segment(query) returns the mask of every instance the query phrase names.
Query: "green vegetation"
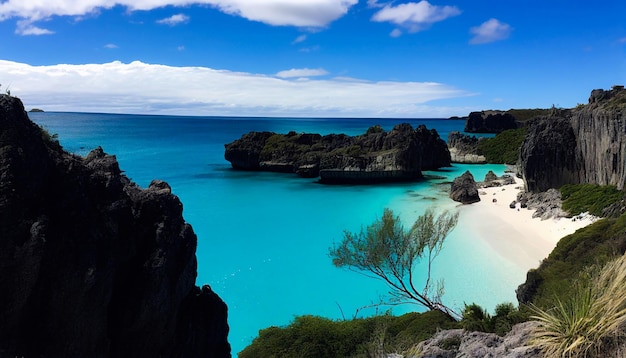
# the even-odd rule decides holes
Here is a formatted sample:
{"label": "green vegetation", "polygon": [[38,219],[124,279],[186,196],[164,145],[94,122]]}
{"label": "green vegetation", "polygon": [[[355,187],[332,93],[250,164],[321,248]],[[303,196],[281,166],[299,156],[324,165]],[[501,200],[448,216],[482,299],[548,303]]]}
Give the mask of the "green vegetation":
{"label": "green vegetation", "polygon": [[485,138],[478,142],[478,153],[484,155],[489,163],[504,164],[514,164],[518,161],[521,146],[526,134],[526,127],[520,127],[522,128],[507,130],[502,132],[492,138]]}
{"label": "green vegetation", "polygon": [[511,109],[506,112],[514,116],[517,121],[522,123],[527,121],[538,116],[546,115],[549,113],[549,109],[541,109],[535,108],[537,109]]}
{"label": "green vegetation", "polygon": [[315,316],[297,316],[292,323],[285,327],[271,327],[260,331],[258,336],[252,343],[239,354],[239,358],[274,357],[369,357],[380,356],[384,353],[399,352],[405,351],[415,344],[432,336],[437,330],[459,328],[458,323],[441,313],[434,311],[422,313],[410,313],[396,317],[389,315],[343,321],[337,321]]}
{"label": "green vegetation", "polygon": [[384,131],[384,129],[379,125],[375,125],[370,127],[369,127],[366,132],[366,135],[378,133],[383,133]]}
{"label": "green vegetation", "polygon": [[560,187],[561,196],[563,200],[562,208],[574,216],[587,211],[596,216],[605,216],[603,210],[613,204],[621,201],[624,197],[624,192],[616,189],[616,186],[603,186],[591,184],[580,184],[576,185],[570,184]]}
{"label": "green vegetation", "polygon": [[588,276],[581,278],[574,287],[574,292],[568,297],[562,300],[556,298],[553,309],[534,308],[535,314],[532,318],[539,322],[539,326],[534,333],[533,345],[541,349],[547,357],[603,357],[612,356],[617,347],[624,344],[623,340],[626,326],[626,256],[622,256],[607,264],[598,272],[591,271]]}
{"label": "green vegetation", "polygon": [[[390,304],[405,303],[409,302],[419,304],[430,310],[438,310],[452,317],[459,315],[441,303],[443,292],[443,282],[439,282],[434,290],[431,280],[431,269],[433,261],[441,251],[445,239],[450,231],[454,229],[458,221],[458,213],[453,214],[447,211],[436,217],[432,210],[427,210],[423,215],[419,216],[410,230],[405,230],[399,217],[393,215],[391,210],[385,209],[381,219],[376,220],[364,230],[359,233],[345,232],[343,241],[330,249],[330,255],[336,267],[347,268],[382,280],[389,286],[391,298]],[[417,289],[414,274],[418,263],[423,257],[427,265],[426,270],[426,278],[423,289]]]}
{"label": "green vegetation", "polygon": [[518,323],[524,322],[528,320],[528,313],[518,309],[510,302],[497,305],[495,309],[495,315],[491,316],[483,309],[478,305],[474,303],[465,306],[463,313],[463,317],[460,323],[463,328],[469,331],[477,331],[494,333],[503,336],[511,330],[512,326]]}
{"label": "green vegetation", "polygon": [[556,297],[563,301],[568,297],[574,295],[572,284],[577,279],[585,272],[586,268],[595,265],[602,265],[626,251],[626,214],[616,218],[608,218],[602,219],[561,239],[555,248],[537,269],[529,270],[523,289],[526,299],[541,308],[551,308]]}

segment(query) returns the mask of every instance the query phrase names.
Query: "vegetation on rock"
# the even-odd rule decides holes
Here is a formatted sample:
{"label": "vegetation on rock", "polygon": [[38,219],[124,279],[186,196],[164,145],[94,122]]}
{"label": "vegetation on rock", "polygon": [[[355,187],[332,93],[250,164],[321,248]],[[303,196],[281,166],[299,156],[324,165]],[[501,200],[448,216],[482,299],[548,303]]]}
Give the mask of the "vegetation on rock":
{"label": "vegetation on rock", "polygon": [[575,284],[572,294],[565,298],[555,300],[554,308],[548,309],[535,308],[533,318],[539,322],[539,326],[535,329],[533,344],[541,349],[547,357],[598,357],[617,356],[616,352],[624,346],[624,335],[626,331],[626,256],[622,256],[608,263],[600,270],[589,269]]}
{"label": "vegetation on rock", "polygon": [[486,138],[478,142],[478,152],[486,157],[486,158],[489,163],[500,164],[514,164],[518,161],[521,146],[526,134],[526,127],[520,127],[520,128],[503,131],[492,138]]}
{"label": "vegetation on rock", "polygon": [[563,200],[562,208],[573,216],[586,212],[599,217],[606,216],[604,211],[612,205],[621,201],[624,197],[624,192],[611,185],[605,186],[590,184],[566,184],[560,188],[561,196]]}
{"label": "vegetation on rock", "polygon": [[316,316],[297,316],[292,323],[285,327],[272,327],[261,330],[257,338],[239,354],[239,358],[266,357],[372,357],[381,356],[385,353],[404,352],[417,342],[428,338],[441,329],[459,328],[459,324],[440,312],[433,311],[422,313],[408,313],[397,317],[387,314],[379,316],[349,320],[333,320]]}

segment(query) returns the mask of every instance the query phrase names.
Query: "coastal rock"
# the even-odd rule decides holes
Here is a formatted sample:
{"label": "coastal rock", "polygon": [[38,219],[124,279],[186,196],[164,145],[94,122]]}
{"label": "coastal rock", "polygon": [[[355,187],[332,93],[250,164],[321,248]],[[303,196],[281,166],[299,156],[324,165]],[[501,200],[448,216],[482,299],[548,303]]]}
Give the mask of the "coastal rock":
{"label": "coastal rock", "polygon": [[522,208],[527,208],[530,210],[535,210],[532,216],[534,218],[540,218],[544,220],[552,218],[556,219],[569,216],[562,208],[562,201],[560,191],[555,189],[550,189],[546,191],[538,193],[528,192],[520,192],[518,195],[517,200],[520,204]]}
{"label": "coastal rock", "polygon": [[468,117],[464,131],[470,133],[499,133],[505,130],[518,128],[516,120],[514,116],[506,112],[500,111],[483,111],[479,112],[471,112]]}
{"label": "coastal rock", "polygon": [[460,202],[464,204],[471,204],[480,201],[480,199],[478,191],[478,187],[474,179],[472,174],[468,171],[467,171],[459,177],[455,178],[451,186],[450,194],[450,198],[455,201]]}
{"label": "coastal rock", "polygon": [[225,159],[230,161],[234,169],[271,171],[276,172],[295,173],[303,177],[311,178],[320,177],[321,183],[365,183],[399,181],[410,181],[422,178],[422,170],[433,170],[442,167],[450,166],[450,154],[446,145],[435,130],[429,130],[423,125],[414,129],[407,123],[397,125],[387,133],[379,126],[371,127],[365,134],[353,137],[342,134],[322,135],[290,132],[286,135],[267,132],[252,132],[233,142],[225,145]]}
{"label": "coastal rock", "polygon": [[503,337],[501,337],[493,333],[471,332],[460,329],[450,330],[444,330],[437,333],[431,338],[419,344],[415,349],[419,354],[406,357],[412,357],[473,358],[495,357],[512,358],[521,358],[542,357],[543,355],[535,348],[530,347],[529,343],[532,332],[537,326],[537,322],[526,322],[515,325],[509,333]]}
{"label": "coastal rock", "polygon": [[20,99],[0,94],[0,293],[0,356],[55,357],[185,357],[189,356],[230,357],[226,305],[209,287],[195,288],[196,268],[196,235],[182,217],[182,204],[164,181],[154,181],[143,191],[123,174],[116,159],[98,147],[84,158],[64,152],[58,142],[29,120]]}
{"label": "coastal rock", "polygon": [[544,191],[550,188],[558,188],[565,184],[592,183],[602,185],[614,185],[623,190],[626,182],[626,135],[626,90],[621,86],[614,86],[611,91],[593,90],[589,99],[589,103],[570,110],[553,109],[550,115],[537,118],[529,123],[527,136],[522,145],[520,159],[520,170],[529,190],[536,192]]}
{"label": "coastal rock", "polygon": [[451,131],[448,136],[448,146],[452,162],[455,163],[478,164],[483,164],[487,162],[486,157],[479,152],[478,147],[479,143],[482,139],[475,136],[471,136],[463,134],[457,131]]}

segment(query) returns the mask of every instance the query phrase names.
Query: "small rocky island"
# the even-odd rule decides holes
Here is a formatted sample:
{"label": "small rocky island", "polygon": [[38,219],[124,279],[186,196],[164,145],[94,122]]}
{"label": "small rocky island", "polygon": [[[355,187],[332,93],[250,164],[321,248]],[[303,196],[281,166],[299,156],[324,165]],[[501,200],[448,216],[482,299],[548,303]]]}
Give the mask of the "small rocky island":
{"label": "small rocky island", "polygon": [[233,142],[225,145],[225,159],[230,162],[233,168],[243,170],[294,173],[306,178],[320,178],[320,183],[374,183],[418,180],[423,177],[422,171],[451,166],[450,154],[446,142],[440,138],[436,130],[421,125],[414,129],[409,123],[397,124],[391,131],[385,131],[379,126],[370,127],[364,135],[350,136],[343,134],[332,134],[326,135],[290,132],[286,134],[279,134],[271,132],[249,132]]}

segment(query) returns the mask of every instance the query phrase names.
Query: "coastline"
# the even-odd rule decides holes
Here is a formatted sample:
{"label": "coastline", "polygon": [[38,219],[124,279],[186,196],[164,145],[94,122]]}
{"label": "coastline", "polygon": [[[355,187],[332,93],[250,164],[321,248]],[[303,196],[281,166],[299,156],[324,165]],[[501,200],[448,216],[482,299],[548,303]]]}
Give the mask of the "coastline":
{"label": "coastline", "polygon": [[585,215],[581,218],[560,218],[556,219],[552,218],[544,220],[532,217],[535,210],[520,207],[518,202],[515,209],[508,207],[516,198],[518,193],[522,191],[524,185],[521,179],[515,178],[515,184],[479,189],[481,201],[470,205],[457,205],[460,212],[459,226],[472,233],[495,251],[499,256],[525,271],[538,266],[539,262],[547,257],[552,251],[560,239],[594,222],[598,219],[590,215]]}

